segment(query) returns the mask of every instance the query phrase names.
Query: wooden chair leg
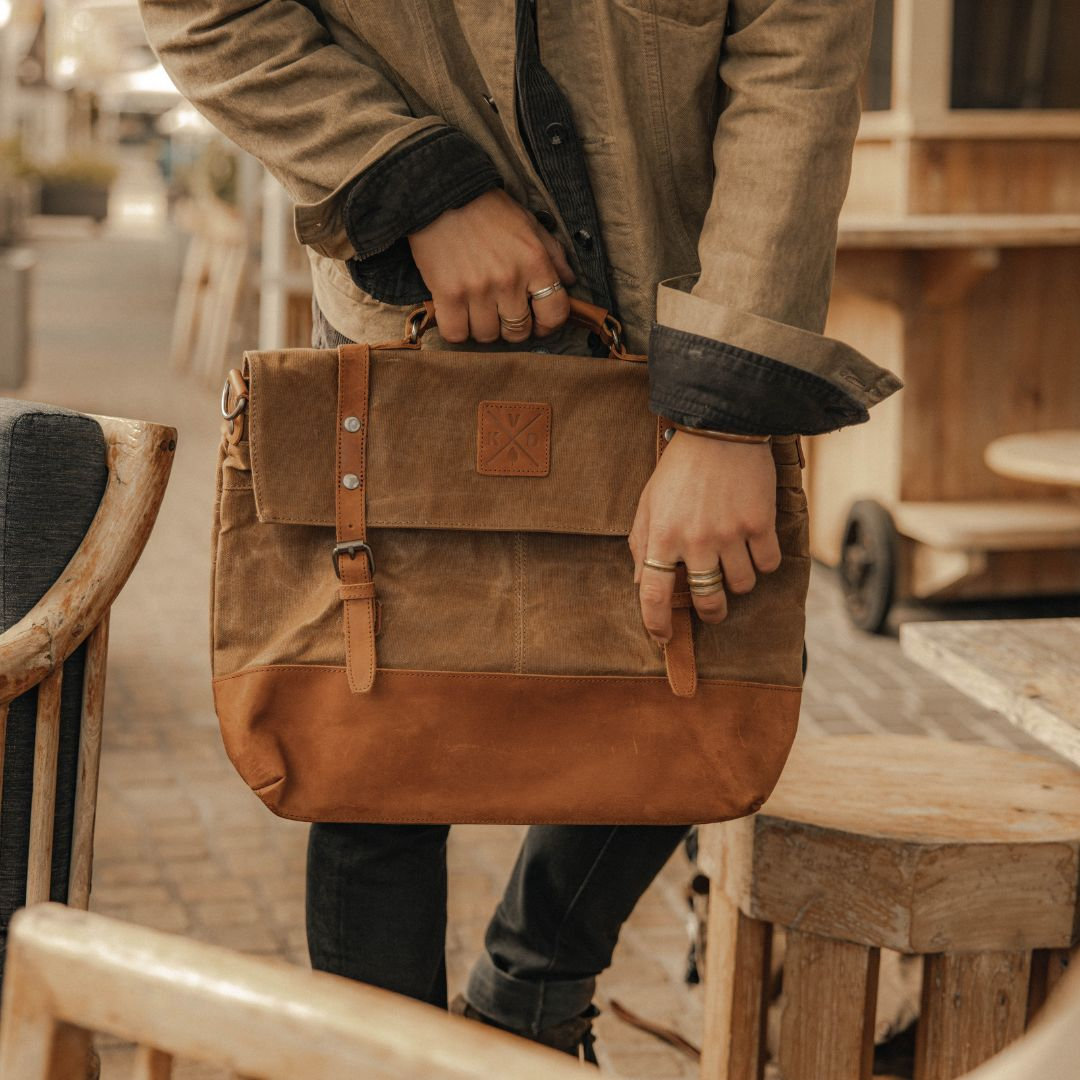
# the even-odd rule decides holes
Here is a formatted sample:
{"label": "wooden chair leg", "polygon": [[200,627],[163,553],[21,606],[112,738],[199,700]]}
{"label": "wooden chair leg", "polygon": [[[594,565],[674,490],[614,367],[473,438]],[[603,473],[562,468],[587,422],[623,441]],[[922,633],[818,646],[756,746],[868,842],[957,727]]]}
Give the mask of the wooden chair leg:
{"label": "wooden chair leg", "polygon": [[717,883],[711,881],[708,912],[705,978],[705,1030],[700,1072],[701,1080],[761,1080],[764,1074],[766,1017],[767,1013],[772,929],[770,924],[744,916]]}
{"label": "wooden chair leg", "polygon": [[130,1080],[171,1080],[173,1060],[172,1056],[151,1046],[142,1045],[137,1048],[135,1060],[131,1075]]}
{"label": "wooden chair leg", "polygon": [[982,1063],[1022,1034],[1026,1022],[1031,960],[1030,952],[989,952],[958,954],[932,954],[925,957],[921,1010],[917,1034],[915,1080],[952,1080]]}
{"label": "wooden chair leg", "polygon": [[97,800],[108,639],[109,617],[107,613],[88,638],[86,653],[82,711],[80,731],[68,895],[67,901],[70,906],[84,910],[88,907],[91,883],[94,830]]}
{"label": "wooden chair leg", "polygon": [[875,948],[833,940],[789,929],[787,933],[783,975],[784,985],[781,1021],[779,1064],[783,1080],[870,1080],[872,1074],[874,1025],[880,954]]}
{"label": "wooden chair leg", "polygon": [[48,901],[50,894],[60,722],[61,691],[63,666],[59,665],[38,685],[35,744],[33,771],[26,905]]}

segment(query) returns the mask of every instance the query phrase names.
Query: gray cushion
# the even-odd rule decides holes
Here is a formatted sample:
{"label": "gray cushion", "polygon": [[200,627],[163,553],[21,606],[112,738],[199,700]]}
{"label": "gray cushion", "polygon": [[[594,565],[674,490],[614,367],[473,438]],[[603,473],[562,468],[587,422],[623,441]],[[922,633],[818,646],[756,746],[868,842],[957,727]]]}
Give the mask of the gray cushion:
{"label": "gray cushion", "polygon": [[[27,613],[58,578],[79,545],[96,512],[107,481],[106,447],[101,427],[93,419],[47,405],[0,398],[0,632],[8,629]],[[0,807],[0,977],[8,922],[14,910],[24,903],[28,856],[36,702],[36,688],[13,702],[8,716]],[[64,664],[51,899],[65,902],[67,895],[85,649],[80,647]]]}

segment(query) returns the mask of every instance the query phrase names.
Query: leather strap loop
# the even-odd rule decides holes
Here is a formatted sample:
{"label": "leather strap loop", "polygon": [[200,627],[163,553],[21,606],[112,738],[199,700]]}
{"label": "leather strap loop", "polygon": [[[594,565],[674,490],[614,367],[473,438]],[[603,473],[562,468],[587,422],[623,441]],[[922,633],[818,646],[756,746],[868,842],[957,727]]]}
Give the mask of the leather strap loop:
{"label": "leather strap loop", "polygon": [[[336,544],[366,543],[366,441],[369,387],[370,349],[368,345],[345,344],[338,347],[338,399],[336,473]],[[362,551],[352,557],[346,555],[336,560],[341,582],[338,593],[342,597],[347,680],[351,693],[369,692],[374,684],[376,668],[376,601],[371,561]],[[344,422],[347,417],[358,417],[361,422],[356,431],[347,429]]]}

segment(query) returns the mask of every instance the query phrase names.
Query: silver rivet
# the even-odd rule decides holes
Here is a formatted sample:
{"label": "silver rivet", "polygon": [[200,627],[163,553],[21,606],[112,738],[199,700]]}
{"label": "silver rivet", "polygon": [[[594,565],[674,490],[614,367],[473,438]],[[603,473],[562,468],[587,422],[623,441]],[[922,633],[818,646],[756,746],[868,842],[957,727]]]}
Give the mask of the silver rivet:
{"label": "silver rivet", "polygon": [[672,427],[667,427],[663,432],[663,438],[665,442],[670,442],[675,434],[676,429]]}
{"label": "silver rivet", "polygon": [[346,431],[353,432],[360,431],[361,423],[358,417],[354,416],[348,416],[343,421],[343,426]]}
{"label": "silver rivet", "polygon": [[357,475],[350,473],[344,475],[342,479],[342,483],[345,488],[349,490],[353,490],[359,487],[360,481]]}

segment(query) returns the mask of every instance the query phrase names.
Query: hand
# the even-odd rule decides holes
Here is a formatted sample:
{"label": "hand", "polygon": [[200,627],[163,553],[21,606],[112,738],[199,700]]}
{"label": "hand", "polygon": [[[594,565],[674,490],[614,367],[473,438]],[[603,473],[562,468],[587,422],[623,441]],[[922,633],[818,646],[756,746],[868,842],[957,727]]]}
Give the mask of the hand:
{"label": "hand", "polygon": [[[432,293],[439,332],[446,342],[460,343],[471,337],[478,342],[493,342],[501,336],[509,342],[521,342],[531,335],[546,336],[564,324],[569,312],[569,297],[564,289],[534,302],[530,311],[529,294],[559,281],[569,285],[576,280],[560,243],[543,228],[531,214],[501,189],[491,189],[458,209],[447,210],[427,226],[407,236],[416,265]],[[500,325],[500,317],[515,321],[528,314],[528,322],[512,331]]]}
{"label": "hand", "polygon": [[[642,493],[629,539],[644,624],[655,640],[665,645],[672,636],[671,604],[675,575],[643,566],[644,557],[667,563],[683,562],[688,571],[709,571],[721,566],[727,591],[748,593],[756,584],[756,572],[770,573],[780,565],[781,554],[775,528],[776,498],[776,471],[769,445],[728,442],[676,431]],[[703,622],[718,623],[728,615],[724,589],[708,596],[693,596],[694,607]]]}

